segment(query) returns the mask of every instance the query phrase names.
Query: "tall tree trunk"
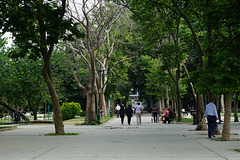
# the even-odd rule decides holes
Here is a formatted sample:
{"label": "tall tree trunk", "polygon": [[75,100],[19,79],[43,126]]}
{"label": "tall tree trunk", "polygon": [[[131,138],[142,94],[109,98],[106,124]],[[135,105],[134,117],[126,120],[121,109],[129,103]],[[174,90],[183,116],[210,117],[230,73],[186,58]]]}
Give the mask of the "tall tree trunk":
{"label": "tall tree trunk", "polygon": [[158,103],[159,107],[158,105],[160,112],[162,108],[162,103],[160,98],[158,98]]}
{"label": "tall tree trunk", "polygon": [[165,90],[166,98],[166,108],[169,108],[169,100],[168,89],[168,85],[165,85],[166,92]]}
{"label": "tall tree trunk", "polygon": [[232,97],[232,93],[231,91],[227,91],[226,94],[225,110],[224,117],[223,129],[222,134],[222,140],[225,141],[229,141],[230,139],[230,135],[231,123],[230,119],[231,121],[231,109]]}
{"label": "tall tree trunk", "polygon": [[224,105],[225,107],[224,98],[224,94],[222,94],[221,97],[221,105],[222,109],[221,107],[222,112],[225,112],[224,107],[225,109]]}
{"label": "tall tree trunk", "polygon": [[196,119],[197,125],[196,130],[207,130],[205,119],[205,113],[204,100],[203,95],[199,93],[197,93],[197,105],[196,110],[197,108],[196,112],[197,116],[196,114]]}
{"label": "tall tree trunk", "polygon": [[97,101],[96,96],[94,93],[92,96],[92,113],[93,117],[92,115],[92,121],[96,121],[97,119],[96,120],[97,115],[96,110],[97,112],[97,102],[96,104]]}
{"label": "tall tree trunk", "polygon": [[238,94],[235,94],[234,108],[234,122],[239,122],[238,117]]}
{"label": "tall tree trunk", "polygon": [[37,120],[37,109],[32,106],[30,100],[28,100],[28,105],[30,106],[32,113],[33,111],[34,120]]}
{"label": "tall tree trunk", "polygon": [[101,92],[101,103],[102,115],[103,117],[107,116],[108,112],[107,111],[107,105],[106,104],[104,92]]}
{"label": "tall tree trunk", "polygon": [[33,107],[31,102],[32,101],[28,100],[28,103],[30,107],[32,112],[33,112],[34,116],[34,120],[37,120],[37,114],[39,107],[42,97],[40,93],[40,96],[38,100],[35,108]]}
{"label": "tall tree trunk", "polygon": [[180,73],[180,64],[178,64],[178,68],[176,72],[176,82],[175,80],[176,89],[177,103],[177,110],[178,118],[178,122],[181,122],[182,120],[181,110],[182,108],[181,97],[179,87]]}
{"label": "tall tree trunk", "polygon": [[44,61],[44,65],[43,70],[42,69],[44,79],[48,87],[50,94],[53,106],[54,119],[55,125],[55,133],[58,134],[63,134],[64,132],[64,127],[62,119],[62,115],[60,107],[59,99],[58,98],[54,84],[52,78],[51,69],[49,59],[51,58],[47,59],[45,57]]}
{"label": "tall tree trunk", "polygon": [[83,123],[87,124],[91,123],[93,119],[93,115],[92,110],[93,106],[92,108],[93,104],[92,106],[93,100],[93,94],[91,90],[89,90],[86,92],[87,100],[86,107],[86,111],[85,122]]}
{"label": "tall tree trunk", "polygon": [[164,111],[163,110],[165,107],[165,103],[164,98],[165,100],[164,95],[164,86],[161,87],[162,91],[162,107],[160,111]]}
{"label": "tall tree trunk", "polygon": [[174,88],[171,84],[170,86],[171,94],[172,104],[172,108],[174,113],[176,113],[176,109],[177,103],[176,105],[175,93],[174,95],[175,91],[174,93]]}

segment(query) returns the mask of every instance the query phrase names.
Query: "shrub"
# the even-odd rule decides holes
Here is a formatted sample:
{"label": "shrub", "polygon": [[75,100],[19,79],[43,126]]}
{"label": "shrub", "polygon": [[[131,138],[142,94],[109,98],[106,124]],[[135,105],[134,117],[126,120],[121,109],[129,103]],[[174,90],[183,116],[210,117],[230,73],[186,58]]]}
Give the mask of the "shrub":
{"label": "shrub", "polygon": [[76,115],[80,115],[81,109],[81,105],[78,103],[71,102],[69,103],[65,102],[61,107],[62,115],[63,120],[66,120],[74,118]]}

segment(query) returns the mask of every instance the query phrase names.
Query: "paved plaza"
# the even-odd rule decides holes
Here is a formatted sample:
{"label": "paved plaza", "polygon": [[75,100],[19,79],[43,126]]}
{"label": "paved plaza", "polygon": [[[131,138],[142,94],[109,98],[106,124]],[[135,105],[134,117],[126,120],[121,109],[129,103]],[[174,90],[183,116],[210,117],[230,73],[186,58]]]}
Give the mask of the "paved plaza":
{"label": "paved plaza", "polygon": [[[151,123],[151,115],[146,112],[142,118],[142,125],[137,125],[135,114],[132,120],[132,123],[129,127],[126,120],[124,125],[120,125],[120,119],[115,118],[100,126],[91,126],[65,125],[65,133],[80,133],[76,136],[44,136],[48,133],[54,133],[55,131],[54,125],[47,124],[23,125],[18,125],[15,129],[7,131],[0,132],[0,160],[92,160],[96,159],[105,160],[110,160],[119,159],[124,160],[128,159],[135,160],[153,160],[157,159],[172,160],[240,160],[240,152],[235,151],[235,149],[240,149],[240,141],[231,141],[225,142],[212,140],[207,138],[207,131],[195,131],[196,126],[191,124],[173,124]],[[231,139],[240,139],[240,127],[239,123],[232,123],[231,128]],[[220,131],[222,131],[222,123],[219,126]],[[220,135],[215,138],[221,137]]]}

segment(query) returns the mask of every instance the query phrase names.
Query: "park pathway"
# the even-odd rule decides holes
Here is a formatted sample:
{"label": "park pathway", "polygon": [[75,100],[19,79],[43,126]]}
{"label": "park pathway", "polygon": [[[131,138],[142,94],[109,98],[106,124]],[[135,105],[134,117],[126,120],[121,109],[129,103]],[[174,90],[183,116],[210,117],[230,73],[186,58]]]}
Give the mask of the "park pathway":
{"label": "park pathway", "polygon": [[[54,132],[54,125],[29,125],[17,126],[17,129],[8,131],[0,132],[0,160],[85,160],[92,160],[94,159],[109,160],[119,159],[124,160],[128,159],[135,160],[158,160],[156,159],[173,160],[240,160],[240,152],[235,151],[234,149],[240,149],[240,141],[231,141],[227,142],[213,141],[207,138],[207,131],[195,131],[195,126],[191,124],[171,124],[151,123],[151,115],[145,112],[142,119],[142,125],[136,125],[136,118],[134,114],[132,123],[129,127],[126,120],[124,125],[120,125],[120,119],[115,118],[100,126],[87,126],[65,125],[65,132],[70,133],[80,133],[76,136],[45,136],[45,134]],[[232,139],[240,139],[240,127],[239,123],[232,123]],[[219,127],[221,131],[222,124]]]}

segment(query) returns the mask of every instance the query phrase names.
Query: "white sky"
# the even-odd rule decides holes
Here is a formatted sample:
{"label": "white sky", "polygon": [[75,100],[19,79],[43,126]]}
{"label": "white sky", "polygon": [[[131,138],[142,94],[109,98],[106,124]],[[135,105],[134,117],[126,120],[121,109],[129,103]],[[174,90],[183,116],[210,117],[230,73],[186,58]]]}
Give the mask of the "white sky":
{"label": "white sky", "polygon": [[2,38],[6,38],[7,40],[7,44],[4,46],[8,47],[11,47],[12,43],[13,43],[12,38],[12,36],[10,32],[5,33],[2,37]]}

